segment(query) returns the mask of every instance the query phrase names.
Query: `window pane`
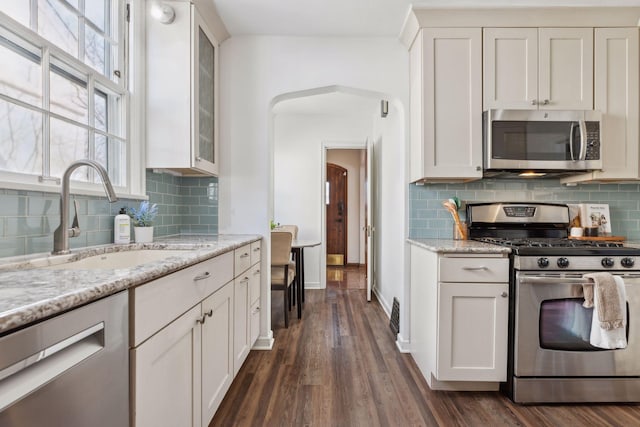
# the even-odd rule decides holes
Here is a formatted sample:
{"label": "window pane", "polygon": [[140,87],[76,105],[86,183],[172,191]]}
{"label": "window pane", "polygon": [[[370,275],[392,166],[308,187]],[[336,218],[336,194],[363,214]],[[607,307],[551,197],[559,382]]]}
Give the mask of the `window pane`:
{"label": "window pane", "polygon": [[[66,0],[66,2],[72,6],[77,10],[79,10],[79,4],[78,0]],[[84,0],[90,2],[94,0],[92,0]]]}
{"label": "window pane", "polygon": [[46,39],[73,56],[78,58],[78,17],[65,7],[57,0],[38,0],[38,33]]}
{"label": "window pane", "polygon": [[[113,185],[122,186],[126,185],[126,145],[124,141],[114,138],[109,138],[100,134],[95,134],[95,141],[94,150],[95,156],[95,160],[106,166],[110,178]],[[100,182],[99,177],[95,177],[93,182]]]}
{"label": "window pane", "polygon": [[42,84],[40,58],[4,38],[0,38],[0,63],[2,66],[0,69],[0,93],[7,95],[27,103],[40,107],[42,106]]}
{"label": "window pane", "polygon": [[105,0],[92,0],[88,1],[85,1],[85,11],[84,15],[94,24],[104,32],[105,28]]}
{"label": "window pane", "polygon": [[108,149],[107,162],[109,175],[112,181],[113,185],[126,186],[127,178],[126,168],[127,164],[126,160],[127,154],[125,141],[114,138],[109,138],[108,143]]}
{"label": "window pane", "polygon": [[0,11],[1,11],[21,24],[27,27],[30,27],[29,1],[23,0],[2,0],[0,3]]}
{"label": "window pane", "polygon": [[[89,157],[88,146],[88,134],[86,129],[79,127],[51,117],[50,132],[50,153],[51,175],[57,177],[61,177],[68,166],[73,162],[80,159],[85,159]],[[71,177],[72,179],[82,181],[89,181],[89,173],[86,167],[75,169]]]}
{"label": "window pane", "polygon": [[107,105],[107,95],[99,90],[96,90],[94,96],[94,127],[100,130],[107,132],[107,123],[108,118]]}
{"label": "window pane", "polygon": [[86,87],[86,83],[69,73],[57,67],[52,64],[50,74],[50,110],[53,112],[77,121],[84,124],[88,124],[88,93]]}
{"label": "window pane", "polygon": [[39,175],[42,174],[42,114],[32,111],[0,99],[0,169],[8,171]]}
{"label": "window pane", "polygon": [[91,27],[85,25],[85,63],[93,68],[102,74],[105,74],[106,43],[104,37],[95,32]]}

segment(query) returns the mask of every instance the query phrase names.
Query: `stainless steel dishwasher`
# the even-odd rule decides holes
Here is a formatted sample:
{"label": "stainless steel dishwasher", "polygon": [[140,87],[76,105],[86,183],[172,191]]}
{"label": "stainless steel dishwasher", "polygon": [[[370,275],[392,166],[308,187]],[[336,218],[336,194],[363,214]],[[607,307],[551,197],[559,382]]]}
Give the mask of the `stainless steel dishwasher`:
{"label": "stainless steel dishwasher", "polygon": [[129,369],[128,346],[128,297],[126,291],[105,298],[4,336],[0,338],[0,427],[60,426],[71,427],[117,427],[129,425]]}

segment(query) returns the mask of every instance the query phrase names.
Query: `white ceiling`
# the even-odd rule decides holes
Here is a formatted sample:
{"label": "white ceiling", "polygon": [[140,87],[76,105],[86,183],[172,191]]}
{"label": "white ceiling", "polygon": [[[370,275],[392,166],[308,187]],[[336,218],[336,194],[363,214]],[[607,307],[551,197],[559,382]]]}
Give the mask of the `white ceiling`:
{"label": "white ceiling", "polygon": [[277,35],[300,36],[397,36],[400,32],[411,5],[431,7],[442,7],[551,6],[640,6],[640,0],[420,0],[416,1],[408,0],[212,0],[230,35]]}

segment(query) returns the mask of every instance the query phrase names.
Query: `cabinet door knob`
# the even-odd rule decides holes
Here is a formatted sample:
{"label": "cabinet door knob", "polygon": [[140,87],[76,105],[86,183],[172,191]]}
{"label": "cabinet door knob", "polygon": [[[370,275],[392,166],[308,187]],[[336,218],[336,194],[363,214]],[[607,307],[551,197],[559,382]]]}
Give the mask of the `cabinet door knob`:
{"label": "cabinet door knob", "polygon": [[249,254],[247,253],[242,253],[244,254],[240,255],[240,258],[245,258],[249,256]]}
{"label": "cabinet door knob", "polygon": [[202,316],[196,320],[198,324],[202,324],[201,325],[205,323],[206,321],[206,314]]}
{"label": "cabinet door knob", "polygon": [[209,311],[205,313],[205,316],[212,317],[213,311],[211,308]]}
{"label": "cabinet door knob", "polygon": [[551,102],[547,99],[546,99],[543,101],[543,105],[547,105]]}
{"label": "cabinet door knob", "polygon": [[535,100],[531,100],[531,105],[537,105],[538,101],[537,103],[537,100],[533,99]]}
{"label": "cabinet door knob", "polygon": [[480,166],[476,166],[476,171],[481,171],[482,169],[482,167]]}
{"label": "cabinet door knob", "polygon": [[506,298],[508,295],[508,293],[506,292],[502,292],[501,295],[501,297]]}

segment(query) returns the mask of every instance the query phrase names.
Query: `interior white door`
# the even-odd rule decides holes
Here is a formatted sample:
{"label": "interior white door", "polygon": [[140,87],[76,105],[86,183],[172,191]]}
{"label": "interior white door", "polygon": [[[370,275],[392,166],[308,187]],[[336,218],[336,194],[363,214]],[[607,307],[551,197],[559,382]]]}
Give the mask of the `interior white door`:
{"label": "interior white door", "polygon": [[366,251],[366,263],[367,301],[371,301],[371,294],[374,283],[375,273],[374,256],[375,244],[375,237],[374,216],[375,208],[374,188],[375,184],[374,161],[374,149],[372,140],[367,139],[366,169],[365,173],[366,181],[366,214],[365,229]]}

